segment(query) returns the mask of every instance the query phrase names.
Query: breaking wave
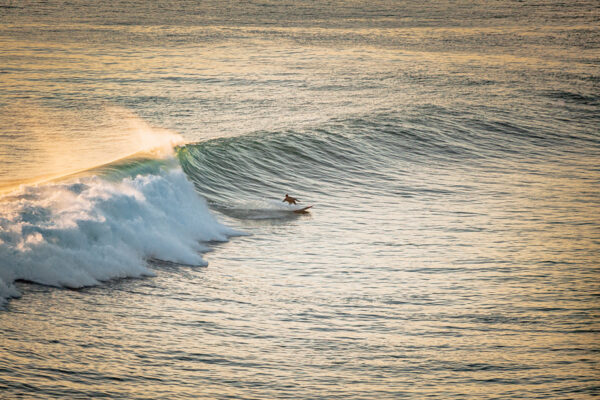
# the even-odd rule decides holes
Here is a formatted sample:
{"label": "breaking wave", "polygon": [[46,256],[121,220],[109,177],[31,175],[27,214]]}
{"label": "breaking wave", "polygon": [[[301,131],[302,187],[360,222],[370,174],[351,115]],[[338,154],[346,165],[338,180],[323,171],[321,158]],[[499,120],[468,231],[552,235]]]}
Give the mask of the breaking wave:
{"label": "breaking wave", "polygon": [[[463,171],[469,168],[509,169],[511,160],[560,158],[559,149],[568,142],[572,152],[585,152],[600,145],[596,137],[588,135],[568,136],[519,128],[500,119],[483,122],[474,117],[450,118],[447,110],[437,108],[429,113],[421,112],[403,117],[384,115],[333,121],[323,125],[299,131],[263,132],[242,136],[216,139],[176,146],[174,156],[139,154],[86,171],[62,180],[35,186],[27,186],[0,199],[0,300],[19,295],[14,282],[20,280],[55,286],[78,288],[117,278],[154,275],[146,260],[153,258],[166,261],[194,265],[206,265],[201,254],[208,249],[206,242],[222,241],[240,233],[220,223],[211,213],[210,208],[234,219],[290,219],[299,217],[294,208],[280,203],[284,193],[301,194],[301,198],[324,204],[333,197],[369,195],[388,197],[428,195],[432,190],[411,179],[414,172],[422,169]],[[435,193],[447,193],[452,190],[441,182]],[[175,142],[168,141],[170,155]]]}
{"label": "breaking wave", "polygon": [[201,266],[206,264],[200,254],[209,248],[201,242],[225,240],[238,233],[217,221],[180,168],[161,167],[154,173],[115,178],[115,174],[78,177],[67,182],[56,182],[44,185],[26,187],[3,198],[0,204],[0,300],[21,295],[13,283],[19,280],[60,287],[79,288],[115,278],[150,276],[154,274],[145,261],[150,258]]}

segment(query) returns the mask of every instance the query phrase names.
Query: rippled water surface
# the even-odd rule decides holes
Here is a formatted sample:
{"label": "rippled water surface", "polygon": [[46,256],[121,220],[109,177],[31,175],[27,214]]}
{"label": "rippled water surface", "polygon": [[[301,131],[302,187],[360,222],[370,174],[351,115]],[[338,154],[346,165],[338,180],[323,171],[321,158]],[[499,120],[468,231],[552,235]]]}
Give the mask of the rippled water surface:
{"label": "rippled water surface", "polygon": [[[597,6],[593,1],[451,2],[245,2],[45,2],[0,0],[0,302],[0,398],[230,398],[241,399],[388,398],[591,398],[599,395],[600,136],[599,35]],[[298,214],[280,202],[286,192],[313,206],[310,213]]]}

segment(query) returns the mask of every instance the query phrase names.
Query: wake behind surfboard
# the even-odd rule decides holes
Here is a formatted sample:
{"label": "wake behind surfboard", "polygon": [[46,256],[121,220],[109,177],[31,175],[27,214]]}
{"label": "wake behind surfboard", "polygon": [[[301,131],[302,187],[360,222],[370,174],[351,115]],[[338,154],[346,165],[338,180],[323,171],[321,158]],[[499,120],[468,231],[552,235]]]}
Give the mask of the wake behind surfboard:
{"label": "wake behind surfboard", "polygon": [[304,215],[310,214],[310,210],[315,205],[289,205],[276,200],[270,200],[265,199],[252,202],[240,203],[218,208],[219,211],[234,218],[255,220],[270,219],[289,219],[298,217]]}

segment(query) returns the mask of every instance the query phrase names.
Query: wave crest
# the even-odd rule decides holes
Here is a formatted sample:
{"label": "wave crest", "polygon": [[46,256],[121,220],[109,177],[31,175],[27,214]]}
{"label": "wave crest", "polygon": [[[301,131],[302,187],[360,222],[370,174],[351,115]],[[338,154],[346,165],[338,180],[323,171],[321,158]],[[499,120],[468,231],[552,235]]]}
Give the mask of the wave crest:
{"label": "wave crest", "polygon": [[210,213],[204,200],[197,195],[193,186],[180,169],[173,169],[156,174],[128,177],[114,183],[97,176],[83,178],[67,183],[57,183],[34,187],[27,187],[0,202],[0,301],[20,294],[13,284],[17,280],[24,280],[46,285],[76,288],[93,285],[109,279],[153,275],[144,260],[151,257],[174,262],[195,265],[207,265],[200,254],[208,249],[200,242],[209,241],[224,241],[236,232],[218,222]]}

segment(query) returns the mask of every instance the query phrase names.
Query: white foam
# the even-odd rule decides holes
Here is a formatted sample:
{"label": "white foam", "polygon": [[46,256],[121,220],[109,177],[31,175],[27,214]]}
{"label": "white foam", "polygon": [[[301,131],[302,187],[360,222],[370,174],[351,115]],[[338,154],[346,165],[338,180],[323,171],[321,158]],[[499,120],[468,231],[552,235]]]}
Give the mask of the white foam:
{"label": "white foam", "polygon": [[0,202],[0,303],[9,297],[20,296],[13,283],[20,279],[47,285],[79,288],[115,278],[155,275],[144,260],[151,257],[169,261],[195,265],[207,265],[199,253],[208,249],[199,242],[216,240],[224,241],[236,232],[218,222],[210,213],[204,200],[200,198],[181,170],[177,169],[157,174],[124,179],[116,184],[97,177],[89,177],[66,183],[54,183],[36,187],[27,187]]}
{"label": "white foam", "polygon": [[264,199],[244,200],[236,202],[232,201],[231,204],[236,208],[240,209],[255,210],[259,210],[281,212],[291,212],[305,208],[308,205],[300,204],[292,205],[286,202],[279,200],[268,199],[262,198]]}

